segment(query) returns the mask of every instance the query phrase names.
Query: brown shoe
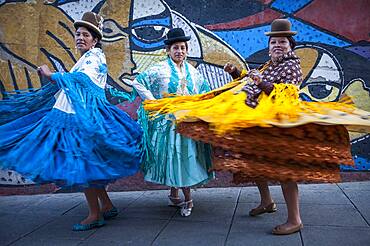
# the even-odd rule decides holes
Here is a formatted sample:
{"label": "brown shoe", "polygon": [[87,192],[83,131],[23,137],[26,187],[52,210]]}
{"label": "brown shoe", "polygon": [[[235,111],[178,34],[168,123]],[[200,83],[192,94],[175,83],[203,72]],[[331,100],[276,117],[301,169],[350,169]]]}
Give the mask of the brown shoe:
{"label": "brown shoe", "polygon": [[255,216],[266,213],[273,213],[277,211],[277,207],[275,203],[271,203],[265,207],[258,207],[253,209],[249,211],[249,215],[251,216]]}
{"label": "brown shoe", "polygon": [[302,223],[298,225],[287,229],[281,229],[283,228],[279,225],[275,227],[272,231],[272,234],[279,235],[287,235],[298,232],[299,231],[304,228]]}

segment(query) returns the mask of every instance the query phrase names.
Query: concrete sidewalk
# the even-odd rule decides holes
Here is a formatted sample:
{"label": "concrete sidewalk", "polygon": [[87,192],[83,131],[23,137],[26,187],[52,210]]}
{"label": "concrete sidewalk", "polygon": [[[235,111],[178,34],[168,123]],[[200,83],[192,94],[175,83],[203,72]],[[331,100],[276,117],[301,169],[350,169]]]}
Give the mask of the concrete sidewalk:
{"label": "concrete sidewalk", "polygon": [[105,227],[85,232],[71,232],[71,225],[79,221],[86,215],[87,210],[83,194],[79,193],[17,196],[0,196],[0,245],[177,245],[298,245],[353,245],[370,245],[370,182],[353,182],[355,183],[300,185],[301,211],[304,227],[302,232],[287,236],[275,236],[271,234],[272,228],[286,219],[286,210],[280,187],[272,185],[271,190],[279,209],[277,213],[253,217],[247,216],[248,211],[258,204],[259,198],[257,188],[253,187],[215,188],[196,189],[193,194],[195,208],[192,215],[187,218],[180,217],[178,209],[167,206],[167,191],[114,192],[110,193],[111,198],[120,211],[119,215],[116,219],[109,221]]}

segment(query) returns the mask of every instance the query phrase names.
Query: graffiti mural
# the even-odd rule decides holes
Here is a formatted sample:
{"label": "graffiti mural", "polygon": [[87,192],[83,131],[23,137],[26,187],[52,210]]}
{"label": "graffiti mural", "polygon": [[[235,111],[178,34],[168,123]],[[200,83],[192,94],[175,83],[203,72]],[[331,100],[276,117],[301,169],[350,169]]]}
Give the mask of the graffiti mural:
{"label": "graffiti mural", "polygon": [[[37,77],[36,68],[41,64],[46,64],[58,71],[68,71],[78,59],[78,54],[74,46],[73,25],[74,20],[79,19],[85,11],[95,11],[104,17],[104,35],[103,44],[109,68],[109,75],[106,93],[110,101],[135,117],[135,110],[140,102],[139,98],[132,104],[128,104],[116,92],[121,90],[132,91],[128,81],[153,64],[165,58],[163,40],[168,30],[174,27],[182,27],[191,38],[188,60],[204,75],[212,88],[217,88],[230,81],[231,77],[223,72],[222,67],[227,62],[232,62],[240,68],[257,67],[267,60],[267,39],[263,32],[269,31],[271,21],[276,18],[287,18],[292,22],[293,28],[299,32],[296,38],[299,45],[296,50],[301,59],[305,79],[300,86],[302,99],[316,101],[336,101],[345,95],[350,96],[357,107],[370,111],[370,16],[370,2],[366,0],[357,0],[355,3],[343,0],[240,0],[222,1],[210,0],[206,1],[176,0],[52,0],[46,1],[0,0],[0,98],[6,98],[13,94],[36,89],[47,83]],[[351,134],[353,152],[356,162],[356,170],[370,170],[370,138],[368,134]],[[0,172],[1,183],[22,183],[22,177],[17,182],[9,181],[9,172]]]}
{"label": "graffiti mural", "polygon": [[[292,23],[293,29],[299,31],[295,38],[298,43],[296,50],[302,61],[302,67],[304,75],[304,80],[300,86],[302,100],[314,101],[337,101],[344,96],[350,96],[354,104],[359,108],[370,111],[370,16],[366,13],[370,12],[370,0],[361,0],[353,2],[342,0],[302,0],[294,1],[274,0],[260,1],[244,1],[235,4],[241,4],[242,8],[234,8],[225,17],[225,21],[201,20],[206,28],[220,37],[241,54],[250,67],[256,67],[268,60],[267,39],[263,33],[269,31],[271,21],[276,18],[288,18]],[[370,138],[369,134],[350,133],[352,146],[352,151],[356,165],[355,170],[370,170]],[[243,14],[247,8],[247,15]]]}

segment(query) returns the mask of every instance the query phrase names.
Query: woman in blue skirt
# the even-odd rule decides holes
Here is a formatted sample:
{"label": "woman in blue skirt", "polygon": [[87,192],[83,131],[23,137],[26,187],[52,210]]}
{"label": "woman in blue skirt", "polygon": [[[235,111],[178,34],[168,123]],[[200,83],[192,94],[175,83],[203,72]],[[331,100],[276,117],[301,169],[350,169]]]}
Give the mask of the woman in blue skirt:
{"label": "woman in blue skirt", "polygon": [[119,178],[135,174],[139,167],[142,157],[141,143],[142,139],[142,131],[139,125],[124,112],[109,103],[106,99],[104,89],[107,78],[107,68],[105,56],[101,49],[100,41],[102,37],[103,18],[92,12],[86,12],[81,19],[73,23],[76,29],[75,38],[75,44],[82,56],[69,73],[52,73],[46,65],[40,66],[37,70],[40,76],[52,82],[33,92],[14,96],[8,99],[0,101],[0,167],[4,169],[11,169],[16,171],[38,183],[44,183],[53,182],[64,187],[69,186],[82,187],[89,207],[89,216],[72,227],[76,231],[87,230],[105,225],[104,219],[109,219],[117,216],[118,212],[111,202],[105,189],[105,185],[109,182]]}

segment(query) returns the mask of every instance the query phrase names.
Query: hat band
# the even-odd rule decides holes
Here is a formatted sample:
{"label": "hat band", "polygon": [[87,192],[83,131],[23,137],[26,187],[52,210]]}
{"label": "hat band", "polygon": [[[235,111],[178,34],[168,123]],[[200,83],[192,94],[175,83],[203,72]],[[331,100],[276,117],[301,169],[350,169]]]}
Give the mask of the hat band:
{"label": "hat band", "polygon": [[85,26],[87,26],[93,29],[93,31],[95,31],[100,37],[101,39],[103,36],[103,34],[101,29],[100,29],[95,25],[90,22],[82,20],[79,20],[75,22],[74,25],[76,27],[80,25]]}

